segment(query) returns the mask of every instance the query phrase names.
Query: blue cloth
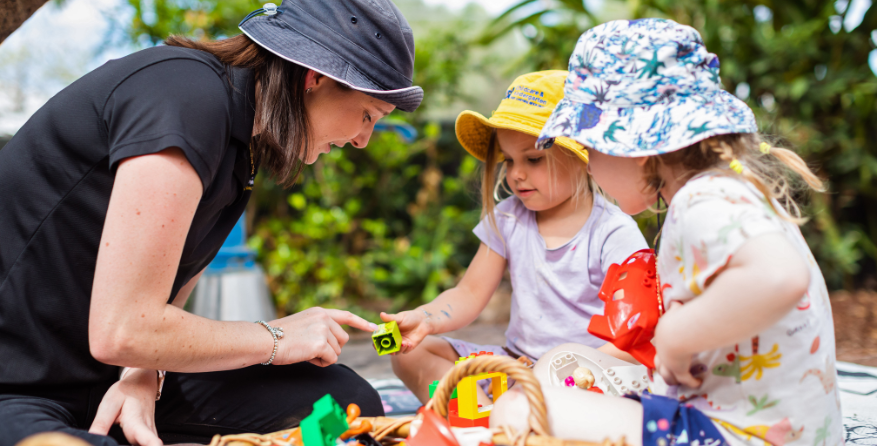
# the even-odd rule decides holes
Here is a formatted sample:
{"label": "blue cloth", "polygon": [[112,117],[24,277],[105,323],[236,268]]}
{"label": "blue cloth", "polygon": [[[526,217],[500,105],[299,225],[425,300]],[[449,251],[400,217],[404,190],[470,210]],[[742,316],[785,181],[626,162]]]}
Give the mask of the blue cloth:
{"label": "blue cloth", "polygon": [[643,405],[643,446],[669,446],[680,445],[703,446],[724,446],[728,444],[710,418],[697,409],[690,405],[672,398],[651,394],[646,392],[641,395],[629,394],[625,396],[638,401]]}

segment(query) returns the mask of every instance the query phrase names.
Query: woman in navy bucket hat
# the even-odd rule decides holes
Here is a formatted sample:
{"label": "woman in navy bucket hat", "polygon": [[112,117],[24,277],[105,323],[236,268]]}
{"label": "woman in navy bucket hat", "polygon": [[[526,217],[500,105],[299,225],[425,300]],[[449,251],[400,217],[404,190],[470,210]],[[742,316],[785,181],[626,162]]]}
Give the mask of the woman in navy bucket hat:
{"label": "woman in navy bucket hat", "polygon": [[302,167],[336,146],[366,147],[377,120],[394,110],[415,111],[424,92],[412,83],[415,47],[409,25],[391,0],[286,1],[279,5],[267,4],[240,22],[241,35],[218,41],[195,41],[173,36],[166,43],[105,64],[58,93],[27,122],[0,153],[0,441],[0,446],[12,446],[32,433],[64,432],[96,445],[208,442],[214,434],[275,431],[295,426],[327,392],[341,404],[358,403],[364,415],[384,414],[378,392],[350,369],[334,363],[348,338],[341,324],[371,332],[376,326],[346,311],[314,308],[274,321],[220,322],[197,317],[182,310],[190,291],[246,207],[260,165],[281,184],[293,185]]}
{"label": "woman in navy bucket hat", "polygon": [[[758,135],[754,115],[746,104],[722,89],[719,58],[707,51],[697,30],[668,20],[647,19],[604,23],[581,36],[572,55],[563,98],[544,127],[536,146],[548,147],[556,136],[574,139],[587,147],[591,177],[628,214],[638,214],[664,200],[669,205],[661,231],[657,267],[664,313],[655,327],[653,380],[648,391],[625,400],[559,387],[544,390],[554,436],[595,441],[625,435],[631,444],[666,446],[687,444],[749,446],[843,443],[843,429],[835,369],[834,329],[826,285],[819,268],[797,225],[804,222],[791,193],[822,189],[822,183],[794,151],[771,146]],[[507,410],[525,400],[513,393],[498,401],[497,410]],[[640,315],[636,312],[619,321],[631,325]]]}

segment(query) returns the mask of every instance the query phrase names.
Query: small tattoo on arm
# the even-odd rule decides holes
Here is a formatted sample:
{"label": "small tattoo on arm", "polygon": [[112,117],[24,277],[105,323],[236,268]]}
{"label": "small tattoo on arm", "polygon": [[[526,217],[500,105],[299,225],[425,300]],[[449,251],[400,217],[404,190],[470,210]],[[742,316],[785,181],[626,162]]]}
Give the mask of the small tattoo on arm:
{"label": "small tattoo on arm", "polygon": [[448,318],[450,319],[451,318],[450,314],[446,311],[442,310],[441,312]]}

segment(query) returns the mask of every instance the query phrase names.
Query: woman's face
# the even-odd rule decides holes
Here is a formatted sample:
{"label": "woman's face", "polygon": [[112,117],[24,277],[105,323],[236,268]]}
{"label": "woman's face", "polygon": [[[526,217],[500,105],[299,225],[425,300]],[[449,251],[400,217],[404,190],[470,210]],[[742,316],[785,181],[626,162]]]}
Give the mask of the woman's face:
{"label": "woman's face", "polygon": [[311,71],[307,76],[305,88],[310,90],[305,96],[305,107],[307,111],[311,130],[311,144],[309,153],[300,155],[306,164],[313,164],[322,153],[328,153],[332,146],[342,147],[348,143],[360,149],[366,146],[374,129],[375,123],[395,109],[394,105],[352,89],[344,88],[334,80]]}

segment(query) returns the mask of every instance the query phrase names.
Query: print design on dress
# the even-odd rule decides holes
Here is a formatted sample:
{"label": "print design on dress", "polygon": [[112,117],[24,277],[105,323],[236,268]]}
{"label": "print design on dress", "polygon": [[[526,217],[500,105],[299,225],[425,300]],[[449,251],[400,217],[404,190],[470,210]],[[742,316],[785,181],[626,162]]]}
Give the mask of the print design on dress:
{"label": "print design on dress", "polygon": [[754,375],[756,380],[762,379],[764,369],[769,368],[776,368],[781,365],[780,361],[782,355],[779,351],[779,345],[775,343],[770,351],[764,354],[758,354],[759,342],[759,337],[757,336],[752,338],[752,356],[744,356],[739,354],[739,345],[735,345],[735,353],[731,353],[727,355],[728,363],[718,364],[713,368],[712,373],[717,376],[734,377],[737,383],[748,380]]}
{"label": "print design on dress", "polygon": [[823,446],[825,446],[827,439],[830,438],[831,424],[831,420],[832,420],[830,416],[826,416],[823,427],[816,430],[816,434],[813,445],[817,446],[821,440]]}
{"label": "print design on dress", "polygon": [[836,378],[836,373],[834,365],[829,356],[826,356],[826,363],[825,370],[814,368],[807,370],[802,377],[799,383],[803,383],[808,376],[815,376],[820,382],[827,395],[835,388]]}
{"label": "print design on dress", "polygon": [[745,381],[752,377],[755,373],[755,379],[760,380],[763,375],[764,368],[776,368],[781,365],[780,361],[782,355],[779,351],[779,346],[776,342],[767,354],[758,354],[759,342],[759,337],[757,336],[752,338],[752,356],[740,356],[742,380]]}
{"label": "print design on dress", "polygon": [[701,411],[727,412],[734,411],[738,405],[724,406],[719,406],[709,399],[708,394],[700,394],[685,403]]}
{"label": "print design on dress", "polygon": [[741,383],[741,378],[739,352],[739,346],[735,344],[735,353],[729,353],[726,357],[730,363],[719,364],[713,367],[712,372],[715,376],[731,377],[735,378],[736,383]]}
{"label": "print design on dress", "polygon": [[699,247],[691,246],[694,263],[692,267],[692,274],[689,283],[689,288],[695,296],[701,295],[702,291],[697,283],[697,280],[701,270],[708,268],[709,264],[708,259],[708,250],[705,242],[701,241],[701,246]]}
{"label": "print design on dress", "polygon": [[753,405],[753,409],[746,413],[747,416],[751,416],[760,411],[767,409],[776,405],[781,401],[777,400],[770,400],[769,394],[764,394],[760,399],[753,395],[748,395],[748,401]]}
{"label": "print design on dress", "polygon": [[803,311],[809,309],[811,305],[811,301],[810,297],[809,292],[805,292],[805,296],[800,300],[796,306],[797,309]]}
{"label": "print design on dress", "polygon": [[745,438],[748,441],[755,437],[764,441],[765,446],[781,446],[799,439],[803,434],[804,429],[803,425],[800,429],[795,430],[788,418],[783,418],[781,421],[771,426],[763,425],[754,425],[741,429],[725,421],[714,419],[713,420],[733,433]]}

